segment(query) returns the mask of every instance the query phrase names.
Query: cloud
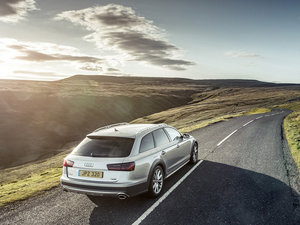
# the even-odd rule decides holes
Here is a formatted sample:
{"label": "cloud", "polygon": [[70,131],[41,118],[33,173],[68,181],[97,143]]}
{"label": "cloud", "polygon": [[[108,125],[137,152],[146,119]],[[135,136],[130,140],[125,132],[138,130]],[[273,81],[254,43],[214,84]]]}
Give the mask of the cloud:
{"label": "cloud", "polygon": [[82,70],[93,71],[106,72],[108,68],[111,68],[111,64],[108,59],[102,57],[80,54],[78,49],[70,46],[67,46],[44,42],[24,42],[13,39],[5,38],[0,38],[0,55],[7,55],[6,60],[17,60],[42,63],[45,62],[49,62],[53,61],[67,63],[73,63],[78,68]]}
{"label": "cloud", "polygon": [[103,72],[110,73],[120,72],[120,70],[115,68],[109,67],[108,67],[105,65],[103,65],[95,63],[87,63],[83,66],[79,68],[82,70],[91,71],[99,72]]}
{"label": "cloud", "polygon": [[168,41],[165,37],[166,35],[164,31],[153,24],[153,22],[143,17],[137,15],[135,11],[132,8],[114,4],[109,4],[107,5],[88,8],[80,10],[66,11],[59,14],[54,18],[57,20],[66,20],[71,22],[76,25],[80,25],[92,32],[83,38],[87,41],[95,42],[100,49],[114,50],[123,54],[126,60],[135,61],[140,61],[152,64],[153,65],[160,66],[175,70],[185,70],[186,66],[194,65],[194,62],[179,59],[180,49]]}
{"label": "cloud", "polygon": [[121,70],[114,68],[107,68],[107,71],[110,72],[119,72]]}
{"label": "cloud", "polygon": [[102,65],[92,64],[86,64],[80,67],[81,70],[92,71],[101,71],[102,73],[103,69]]}
{"label": "cloud", "polygon": [[234,58],[263,58],[260,54],[254,53],[250,53],[246,51],[242,50],[230,50],[232,51],[228,51],[224,54],[226,55]]}
{"label": "cloud", "polygon": [[34,71],[20,70],[15,70],[17,71],[13,71],[13,73],[18,74],[27,74],[32,75],[47,76],[53,76],[57,77],[56,76],[60,77],[62,76],[61,74],[57,74],[53,72],[38,71]]}
{"label": "cloud", "polygon": [[54,72],[48,71],[42,71],[20,70],[16,70],[9,76],[5,78],[12,79],[31,80],[48,80],[50,81],[62,79],[67,77],[71,75],[60,73],[62,74],[58,74]]}
{"label": "cloud", "polygon": [[59,45],[51,43],[43,42],[26,42],[18,41],[14,39],[0,39],[0,48],[3,47],[10,50],[15,50],[18,54],[14,58],[16,59],[28,61],[44,62],[47,61],[73,61],[83,63],[100,63],[104,61],[104,59],[98,57],[80,54],[78,53],[78,49],[70,46]]}
{"label": "cloud", "polygon": [[[16,59],[18,59],[30,61],[41,61],[39,62],[46,61],[75,61],[84,63],[88,63],[93,62],[91,63],[99,62],[103,61],[103,59],[95,57],[89,56],[60,54],[58,53],[54,54],[50,54],[44,53],[37,51],[24,48],[25,49],[19,49],[19,52],[23,53],[25,55],[17,56]],[[12,48],[18,48],[23,46],[8,46]]]}
{"label": "cloud", "polygon": [[35,5],[35,0],[1,0],[0,3],[0,21],[6,22],[10,22],[15,23],[21,20],[23,20],[28,13],[30,11],[37,10],[36,6]]}

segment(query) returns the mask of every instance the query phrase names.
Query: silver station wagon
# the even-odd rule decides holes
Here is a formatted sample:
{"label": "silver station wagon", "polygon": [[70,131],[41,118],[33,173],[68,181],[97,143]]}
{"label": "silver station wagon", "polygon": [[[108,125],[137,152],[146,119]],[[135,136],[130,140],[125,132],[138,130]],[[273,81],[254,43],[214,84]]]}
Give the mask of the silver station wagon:
{"label": "silver station wagon", "polygon": [[63,174],[61,178],[61,183],[64,190],[74,192],[82,193],[88,195],[91,200],[97,196],[114,196],[123,199],[143,193],[148,192],[150,196],[156,197],[161,194],[165,179],[189,162],[195,164],[198,160],[198,144],[196,140],[188,134],[182,134],[174,128],[165,124],[136,124],[120,123],[100,128],[87,135],[85,139],[64,159]]}

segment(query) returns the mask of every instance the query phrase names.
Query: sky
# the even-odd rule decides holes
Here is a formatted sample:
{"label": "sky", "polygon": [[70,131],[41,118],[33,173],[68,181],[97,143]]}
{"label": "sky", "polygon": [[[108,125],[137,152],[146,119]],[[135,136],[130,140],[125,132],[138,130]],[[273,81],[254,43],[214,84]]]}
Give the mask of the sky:
{"label": "sky", "polygon": [[0,0],[0,79],[14,79],[55,80],[78,74],[95,75],[170,77],[181,77],[195,79],[253,79],[271,82],[279,82],[300,83],[300,1],[294,0],[185,0],[124,0],[120,1],[88,0]]}

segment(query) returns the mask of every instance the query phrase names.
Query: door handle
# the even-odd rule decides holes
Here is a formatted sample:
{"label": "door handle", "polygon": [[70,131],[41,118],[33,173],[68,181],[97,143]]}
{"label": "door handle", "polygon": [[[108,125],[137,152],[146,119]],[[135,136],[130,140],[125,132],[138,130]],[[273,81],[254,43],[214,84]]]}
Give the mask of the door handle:
{"label": "door handle", "polygon": [[165,155],[166,153],[167,152],[163,151],[162,150],[161,155]]}

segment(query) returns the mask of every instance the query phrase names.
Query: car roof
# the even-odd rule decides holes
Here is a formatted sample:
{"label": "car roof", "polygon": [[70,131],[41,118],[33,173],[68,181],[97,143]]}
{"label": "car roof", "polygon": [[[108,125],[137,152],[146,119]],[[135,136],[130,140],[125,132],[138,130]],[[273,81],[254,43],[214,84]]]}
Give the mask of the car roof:
{"label": "car roof", "polygon": [[89,137],[101,136],[110,137],[117,137],[134,138],[145,133],[147,133],[160,127],[165,127],[168,125],[164,124],[126,124],[122,124],[110,125],[110,126],[99,128],[93,132],[87,135]]}

